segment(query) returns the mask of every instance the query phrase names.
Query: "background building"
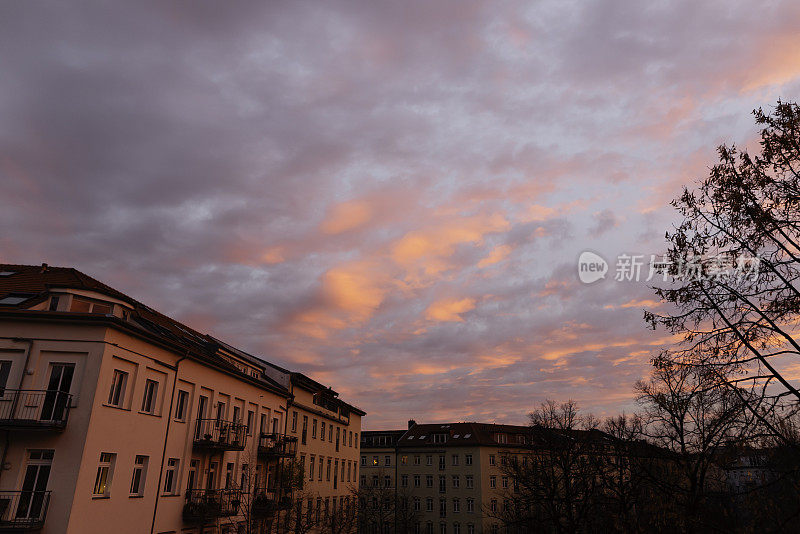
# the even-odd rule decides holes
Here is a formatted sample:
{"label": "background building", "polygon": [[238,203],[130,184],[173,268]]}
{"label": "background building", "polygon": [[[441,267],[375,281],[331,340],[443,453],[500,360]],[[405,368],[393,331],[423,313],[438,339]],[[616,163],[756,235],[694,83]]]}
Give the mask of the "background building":
{"label": "background building", "polygon": [[[335,391],[303,375],[273,365],[182,324],[73,269],[42,266],[0,265],[0,442],[2,449],[0,476],[0,530],[64,533],[194,533],[286,531],[296,511],[307,517],[326,505],[335,508],[347,492],[341,483],[357,481],[359,433],[364,412],[339,399]],[[304,433],[306,419],[325,426],[318,438]],[[307,479],[314,468],[317,478],[302,488],[290,476],[299,471]]]}
{"label": "background building", "polygon": [[[411,531],[427,534],[471,534],[500,531],[497,517],[503,504],[500,496],[509,491],[509,478],[501,469],[501,462],[527,450],[530,427],[467,422],[443,424],[417,424],[411,419],[407,430],[363,432],[362,439],[360,485],[365,489],[380,485],[393,485],[397,492],[409,496],[411,510],[417,513]],[[367,532],[397,532],[392,518],[380,523],[363,526]]]}

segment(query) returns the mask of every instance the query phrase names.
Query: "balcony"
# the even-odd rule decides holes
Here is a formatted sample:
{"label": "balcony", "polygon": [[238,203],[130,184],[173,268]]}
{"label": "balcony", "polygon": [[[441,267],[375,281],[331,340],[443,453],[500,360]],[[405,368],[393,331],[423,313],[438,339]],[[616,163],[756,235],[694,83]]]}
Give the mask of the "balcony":
{"label": "balcony", "polygon": [[0,491],[0,532],[23,532],[41,529],[44,524],[51,493],[50,491]]}
{"label": "balcony", "polygon": [[215,419],[197,419],[194,438],[194,447],[203,449],[220,450],[241,451],[245,449],[246,427],[242,423]]}
{"label": "balcony", "polygon": [[295,457],[297,448],[297,437],[291,436],[287,436],[277,433],[266,433],[260,435],[258,447],[258,453],[266,457],[281,458],[291,458]]}
{"label": "balcony", "polygon": [[73,395],[57,390],[31,390],[5,389],[0,391],[0,429],[11,430],[28,429],[51,430],[63,430],[66,426]]}
{"label": "balcony", "polygon": [[274,492],[262,492],[254,495],[251,507],[252,516],[262,518],[271,516],[277,511],[287,510],[291,508],[291,498],[287,495],[279,496]]}
{"label": "balcony", "polygon": [[186,502],[183,509],[183,517],[186,522],[203,522],[212,520],[216,518],[227,517],[239,515],[240,511],[239,509],[241,502],[241,491],[234,489],[206,490],[196,489],[191,489],[186,491]]}

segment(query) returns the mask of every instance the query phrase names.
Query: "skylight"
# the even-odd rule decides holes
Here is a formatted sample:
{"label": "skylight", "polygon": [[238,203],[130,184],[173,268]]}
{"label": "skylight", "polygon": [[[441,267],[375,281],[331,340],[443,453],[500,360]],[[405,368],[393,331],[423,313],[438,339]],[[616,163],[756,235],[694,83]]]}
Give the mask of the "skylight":
{"label": "skylight", "polygon": [[29,299],[31,297],[21,296],[6,296],[0,300],[0,304],[5,305],[14,305],[19,304]]}
{"label": "skylight", "polygon": [[471,437],[471,434],[467,433],[469,434],[465,434],[464,437],[465,439]]}
{"label": "skylight", "polygon": [[0,277],[7,277],[17,273],[13,271],[0,271]]}

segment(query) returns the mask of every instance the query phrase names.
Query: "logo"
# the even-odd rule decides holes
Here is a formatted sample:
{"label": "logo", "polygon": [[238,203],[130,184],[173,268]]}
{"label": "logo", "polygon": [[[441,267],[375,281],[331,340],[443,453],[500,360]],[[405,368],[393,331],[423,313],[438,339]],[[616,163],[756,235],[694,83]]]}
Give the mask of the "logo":
{"label": "logo", "polygon": [[590,284],[604,278],[608,270],[608,263],[599,255],[589,251],[585,251],[580,254],[578,261],[578,275],[581,282],[585,284]]}

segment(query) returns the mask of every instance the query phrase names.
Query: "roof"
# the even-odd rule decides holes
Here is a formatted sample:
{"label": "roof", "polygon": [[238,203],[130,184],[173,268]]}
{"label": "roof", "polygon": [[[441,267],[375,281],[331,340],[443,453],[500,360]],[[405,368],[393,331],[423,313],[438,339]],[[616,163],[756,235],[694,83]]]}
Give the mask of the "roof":
{"label": "roof", "polygon": [[598,442],[611,441],[613,437],[599,430],[558,430],[527,426],[472,422],[456,422],[454,423],[428,424],[416,424],[407,430],[368,431],[362,432],[362,441],[382,435],[399,436],[397,440],[397,448],[412,447],[416,448],[425,447],[435,448],[461,446],[526,447],[537,444],[544,444],[555,439],[574,439],[578,437]]}
{"label": "roof", "polygon": [[[332,392],[334,396],[339,396],[336,392],[304,375],[287,370],[235,347],[208,334],[202,333],[180,322],[157,311],[121,292],[71,267],[57,267],[44,264],[39,266],[7,264],[0,264],[0,298],[17,295],[27,297],[24,301],[5,304],[0,303],[0,313],[13,312],[31,317],[40,316],[65,319],[104,319],[135,330],[188,353],[196,358],[241,375],[249,380],[254,380],[287,397],[292,396],[287,388],[262,371],[266,365],[290,376],[293,382],[298,381]],[[96,314],[28,309],[47,300],[52,289],[69,289],[95,292],[127,304],[131,309],[124,317],[100,316]],[[223,351],[233,355],[237,358],[262,369],[261,377],[253,377],[222,356]],[[336,400],[360,415],[366,415],[363,411],[338,399]]]}

